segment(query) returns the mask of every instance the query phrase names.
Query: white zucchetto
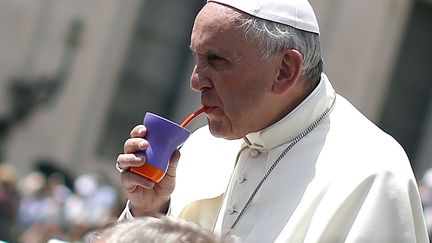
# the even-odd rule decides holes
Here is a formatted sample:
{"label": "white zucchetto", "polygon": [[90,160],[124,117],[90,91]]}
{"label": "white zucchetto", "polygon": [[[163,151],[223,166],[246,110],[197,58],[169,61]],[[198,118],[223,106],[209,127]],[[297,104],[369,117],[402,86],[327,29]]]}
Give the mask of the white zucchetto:
{"label": "white zucchetto", "polygon": [[298,29],[319,34],[319,26],[313,9],[308,0],[207,0],[207,2],[213,2],[222,4],[236,9],[256,17],[287,25],[291,26]]}

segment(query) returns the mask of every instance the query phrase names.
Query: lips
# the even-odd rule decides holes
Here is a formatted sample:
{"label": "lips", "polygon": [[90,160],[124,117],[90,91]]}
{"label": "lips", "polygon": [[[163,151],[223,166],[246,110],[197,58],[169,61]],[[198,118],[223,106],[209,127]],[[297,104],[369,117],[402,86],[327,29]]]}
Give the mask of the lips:
{"label": "lips", "polygon": [[217,120],[224,116],[224,111],[218,106],[209,106],[205,112],[206,117],[212,120],[216,119]]}
{"label": "lips", "polygon": [[202,107],[206,107],[206,110],[203,112],[207,115],[213,111],[216,106],[213,105],[207,102],[203,102],[203,100],[201,103]]}
{"label": "lips", "polygon": [[209,102],[207,102],[203,100],[201,100],[201,103],[203,107],[207,107],[206,113],[210,111],[208,110],[212,110],[211,109],[216,107],[216,105]]}
{"label": "lips", "polygon": [[207,114],[213,113],[215,109],[216,109],[221,106],[220,105],[214,102],[211,102],[209,98],[210,98],[208,92],[207,95],[204,96],[202,92],[201,97],[201,102],[202,106],[207,107],[207,110],[204,112]]}
{"label": "lips", "polygon": [[215,108],[216,107],[207,106],[206,114],[207,113],[208,114],[212,112]]}
{"label": "lips", "polygon": [[206,110],[203,112],[207,113],[211,111],[209,110],[211,110],[215,107],[210,105],[204,104],[201,105],[204,107],[206,107]]}

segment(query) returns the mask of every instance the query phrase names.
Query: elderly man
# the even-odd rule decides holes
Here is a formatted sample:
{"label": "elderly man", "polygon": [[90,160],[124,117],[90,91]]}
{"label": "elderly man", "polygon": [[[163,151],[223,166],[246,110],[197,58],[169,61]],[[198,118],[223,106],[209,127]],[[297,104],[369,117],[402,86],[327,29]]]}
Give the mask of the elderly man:
{"label": "elderly man", "polygon": [[194,222],[217,233],[236,235],[245,242],[428,242],[417,186],[407,156],[396,141],[373,124],[340,95],[336,94],[323,70],[319,41],[319,29],[314,12],[307,0],[209,0],[196,17],[191,38],[191,49],[196,58],[196,64],[191,77],[191,87],[201,94],[202,105],[208,107],[206,114],[208,125],[195,132],[181,149],[182,157],[176,150],[164,180],[156,184],[128,170],[128,168],[142,165],[147,161],[133,153],[147,148],[146,128],[140,124],[132,130],[130,139],[125,142],[124,151],[117,159],[117,166],[122,169],[121,179],[129,200],[121,219],[161,213],[168,213]]}

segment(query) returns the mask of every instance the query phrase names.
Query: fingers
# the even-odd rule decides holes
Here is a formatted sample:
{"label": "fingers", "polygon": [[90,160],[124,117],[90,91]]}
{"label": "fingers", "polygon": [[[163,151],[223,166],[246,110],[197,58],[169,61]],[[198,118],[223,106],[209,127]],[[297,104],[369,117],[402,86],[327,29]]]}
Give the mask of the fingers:
{"label": "fingers", "polygon": [[133,128],[130,134],[131,138],[127,139],[124,145],[124,154],[120,154],[117,158],[119,168],[123,169],[127,169],[133,166],[135,167],[143,165],[145,161],[145,156],[139,156],[139,151],[143,151],[147,149],[149,145],[147,141],[143,138],[146,134],[146,128],[142,125],[138,125]]}
{"label": "fingers", "polygon": [[130,138],[128,139],[127,139],[124,145],[124,153],[128,154],[129,153],[133,153],[141,150],[145,150],[147,149],[149,145],[148,141],[142,138]]}
{"label": "fingers", "polygon": [[138,138],[138,137],[142,138],[146,135],[147,131],[144,125],[138,125],[134,127],[130,133],[130,137],[133,138]]}
{"label": "fingers", "polygon": [[155,183],[142,176],[137,174],[130,171],[127,171],[121,174],[121,181],[123,185],[123,188],[125,188],[126,192],[131,194],[137,192],[135,191],[140,190],[143,188],[150,189],[154,187]]}
{"label": "fingers", "polygon": [[121,169],[126,170],[130,168],[131,167],[137,167],[142,166],[145,162],[145,158],[143,157],[139,157],[134,154],[121,154],[117,157],[118,167]]}
{"label": "fingers", "polygon": [[178,149],[173,153],[173,154],[170,161],[166,174],[167,175],[173,177],[177,176],[176,175],[176,170],[180,156],[180,153]]}

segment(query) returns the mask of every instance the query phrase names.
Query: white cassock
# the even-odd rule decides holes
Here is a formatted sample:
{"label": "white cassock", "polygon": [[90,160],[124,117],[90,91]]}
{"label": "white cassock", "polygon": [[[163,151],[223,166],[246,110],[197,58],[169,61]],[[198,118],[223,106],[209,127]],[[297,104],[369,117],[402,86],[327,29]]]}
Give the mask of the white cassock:
{"label": "white cassock", "polygon": [[[177,174],[177,184],[171,199],[170,214],[186,219],[219,233],[237,235],[242,242],[303,242],[307,243],[324,242],[372,242],[387,243],[429,242],[416,183],[409,161],[403,149],[392,137],[385,133],[365,117],[341,96],[336,94],[324,73],[319,85],[298,107],[280,121],[261,131],[248,135],[243,139],[230,141],[213,137],[206,126],[194,132],[182,148]],[[316,127],[294,145],[289,145],[329,108],[330,112]],[[264,181],[263,178],[269,169],[288,146],[293,146],[280,160]],[[128,207],[120,218],[129,216]],[[257,191],[257,185],[263,180],[262,185]],[[255,196],[250,198],[255,189]],[[249,205],[244,208],[249,199]]]}

